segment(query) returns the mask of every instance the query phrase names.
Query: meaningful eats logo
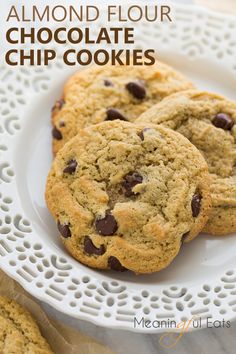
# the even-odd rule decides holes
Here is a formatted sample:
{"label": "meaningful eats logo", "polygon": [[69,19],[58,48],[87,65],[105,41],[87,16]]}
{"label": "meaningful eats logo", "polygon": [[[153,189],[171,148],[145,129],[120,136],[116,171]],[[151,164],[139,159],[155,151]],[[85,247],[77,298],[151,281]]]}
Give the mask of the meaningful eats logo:
{"label": "meaningful eats logo", "polygon": [[196,316],[194,316],[188,320],[179,322],[170,319],[162,320],[155,320],[153,321],[147,320],[143,317],[140,318],[134,317],[134,328],[144,328],[155,329],[159,328],[164,329],[169,329],[169,331],[160,336],[159,341],[160,345],[165,348],[170,349],[175,347],[185,334],[189,332],[190,328],[194,329],[209,328],[231,328],[231,322],[224,319],[219,320],[215,319],[213,320],[211,317],[203,318]]}
{"label": "meaningful eats logo", "polygon": [[[163,22],[172,22],[172,18],[171,7],[166,5],[145,5],[141,6],[135,5],[131,6],[109,5],[101,9],[97,6],[65,6],[59,5],[54,7],[47,5],[40,9],[36,6],[32,6],[27,13],[25,6],[17,7],[12,5],[7,15],[6,22],[10,25],[14,23],[6,32],[6,42],[12,47],[5,53],[5,60],[7,64],[11,66],[24,65],[28,63],[31,65],[47,65],[57,58],[57,51],[47,45],[54,44],[62,46],[69,46],[69,49],[65,49],[63,53],[63,62],[69,66],[74,66],[78,64],[84,66],[91,64],[93,62],[98,65],[105,65],[109,62],[113,65],[154,65],[156,57],[154,48],[136,49],[138,48],[130,49],[129,47],[134,46],[136,41],[135,32],[135,25],[141,21],[148,23]],[[57,24],[53,30],[51,26],[45,25],[39,28],[34,26],[35,22],[45,24],[52,23]],[[31,44],[31,49],[27,50],[19,47],[19,45]],[[65,21],[69,22],[69,26],[62,25]],[[87,45],[93,46],[94,50],[88,49]],[[41,48],[36,48],[35,43],[40,44]]]}

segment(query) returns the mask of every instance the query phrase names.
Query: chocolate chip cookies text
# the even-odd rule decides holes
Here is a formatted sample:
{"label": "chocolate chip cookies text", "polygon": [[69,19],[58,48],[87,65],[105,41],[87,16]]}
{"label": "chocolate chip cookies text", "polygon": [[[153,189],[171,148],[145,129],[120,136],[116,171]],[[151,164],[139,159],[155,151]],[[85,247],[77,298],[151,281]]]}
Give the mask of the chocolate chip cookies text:
{"label": "chocolate chip cookies text", "polygon": [[[147,48],[137,49],[135,45],[135,29],[134,24],[140,21],[153,22],[172,22],[170,6],[160,6],[162,5],[104,6],[101,9],[96,6],[79,6],[75,7],[71,6],[67,7],[63,6],[45,6],[43,10],[34,5],[31,9],[31,15],[27,10],[27,16],[24,5],[19,10],[14,6],[11,7],[6,18],[6,22],[15,23],[6,31],[6,39],[10,46],[11,46],[5,55],[5,60],[8,65],[12,66],[23,65],[27,64],[41,66],[46,66],[56,59],[58,55],[57,51],[52,47],[56,44],[60,46],[68,45],[62,56],[63,63],[70,66],[80,65],[85,66],[94,63],[102,66],[108,64],[109,62],[113,65],[155,65],[155,50],[152,48]],[[21,44],[40,44],[40,48],[32,47],[28,50],[21,47]],[[39,21],[46,24],[37,29],[34,25],[34,21]],[[46,23],[60,22],[61,26],[53,28]],[[88,23],[98,21],[100,21],[97,27],[92,26],[88,26]],[[72,26],[62,25],[65,20],[69,20]],[[27,29],[24,25],[25,21],[28,24]],[[112,49],[108,45],[116,45]]]}

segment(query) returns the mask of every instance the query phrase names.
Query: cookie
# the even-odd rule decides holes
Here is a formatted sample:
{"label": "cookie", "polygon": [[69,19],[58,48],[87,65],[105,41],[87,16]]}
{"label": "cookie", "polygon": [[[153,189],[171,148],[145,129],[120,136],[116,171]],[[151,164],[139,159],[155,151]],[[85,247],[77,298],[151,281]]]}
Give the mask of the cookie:
{"label": "cookie", "polygon": [[46,199],[48,207],[56,221],[61,238],[68,251],[79,261],[91,267],[121,271],[128,269],[138,273],[151,273],[166,267],[177,255],[183,241],[191,240],[200,232],[207,220],[210,210],[209,175],[206,163],[200,153],[186,138],[171,130],[153,125],[132,123],[120,121],[105,122],[80,130],[76,137],[72,138],[57,154],[48,177],[46,191]]}
{"label": "cookie", "polygon": [[49,346],[45,340],[42,336],[37,325],[31,316],[30,313],[17,303],[16,302],[5,297],[0,296],[0,353],[5,354],[24,354],[28,353],[35,354],[53,354]]}
{"label": "cookie", "polygon": [[141,114],[154,104],[172,93],[182,90],[193,88],[192,83],[172,68],[158,61],[154,66],[114,66],[108,65],[104,67],[98,66],[93,66],[85,70],[81,70],[69,79],[64,88],[63,98],[56,102],[52,110],[52,120],[53,128],[52,132],[53,140],[53,150],[55,154],[70,138],[76,135],[79,129],[94,124],[107,120],[113,120],[118,119],[132,122]]}
{"label": "cookie", "polygon": [[195,91],[188,91],[172,95],[161,102],[142,115],[138,120],[140,122],[161,124],[179,132],[189,139],[199,150],[207,161],[211,177],[211,191],[213,208],[209,220],[204,229],[205,232],[216,235],[224,235],[236,231],[236,124],[236,103],[219,95],[207,92]]}

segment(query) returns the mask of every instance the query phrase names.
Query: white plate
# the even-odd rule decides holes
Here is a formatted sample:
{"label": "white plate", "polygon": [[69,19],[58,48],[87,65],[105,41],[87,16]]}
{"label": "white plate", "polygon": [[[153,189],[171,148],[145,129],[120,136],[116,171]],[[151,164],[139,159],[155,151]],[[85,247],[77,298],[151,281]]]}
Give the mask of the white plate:
{"label": "white plate", "polygon": [[[161,332],[165,328],[134,328],[134,316],[139,320],[143,317],[150,320],[172,320],[179,321],[189,319],[194,315],[202,316],[202,327],[206,324],[204,318],[209,317],[219,320],[232,320],[236,318],[236,266],[235,237],[231,235],[223,238],[202,235],[189,244],[184,246],[175,261],[165,270],[153,275],[137,276],[131,274],[95,271],[80,264],[70,257],[59,241],[55,225],[45,205],[44,196],[45,181],[51,162],[51,141],[50,110],[54,100],[60,96],[64,82],[75,69],[62,68],[60,58],[48,68],[10,68],[5,65],[1,65],[0,103],[1,118],[0,127],[0,265],[2,269],[21,284],[28,292],[51,305],[62,312],[74,317],[90,321],[98,325],[143,332]],[[236,99],[236,18],[218,15],[196,7],[177,6],[173,24],[149,25],[139,24],[137,28],[138,46],[155,47],[158,56],[188,75],[200,88],[212,90]]]}

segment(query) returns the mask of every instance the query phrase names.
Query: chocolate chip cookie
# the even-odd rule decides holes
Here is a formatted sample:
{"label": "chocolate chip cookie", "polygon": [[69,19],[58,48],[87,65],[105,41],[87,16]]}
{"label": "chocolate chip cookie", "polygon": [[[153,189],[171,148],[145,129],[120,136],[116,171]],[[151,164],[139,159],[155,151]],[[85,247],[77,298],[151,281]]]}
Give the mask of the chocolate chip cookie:
{"label": "chocolate chip cookie", "polygon": [[188,89],[193,88],[192,83],[172,68],[158,61],[154,66],[112,66],[108,65],[104,67],[98,66],[93,66],[85,70],[81,70],[69,79],[64,88],[63,98],[56,102],[52,110],[52,120],[53,128],[52,132],[53,140],[53,149],[55,154],[70,138],[76,135],[79,129],[84,127],[104,121],[120,120],[133,122],[137,117],[153,105],[165,97],[175,92]]}
{"label": "chocolate chip cookie", "polygon": [[210,218],[204,229],[205,232],[217,235],[224,235],[236,231],[236,123],[236,103],[216,94],[198,91],[188,91],[172,95],[155,106],[141,116],[137,121],[148,123],[150,122],[164,125],[182,134],[190,140],[199,150],[207,161],[211,177],[211,191],[213,207]]}
{"label": "chocolate chip cookie", "polygon": [[71,254],[79,261],[91,267],[124,271],[128,269],[138,273],[151,273],[166,267],[178,253],[182,242],[193,239],[203,227],[207,220],[210,209],[209,175],[206,163],[197,149],[183,136],[166,128],[148,124],[135,124],[116,120],[91,126],[79,131],[76,137],[72,138],[57,154],[48,177],[46,191],[46,199],[48,207],[56,221],[62,241]]}
{"label": "chocolate chip cookie", "polygon": [[9,299],[5,297],[0,296],[0,353],[5,354],[24,354],[28,353],[35,354],[53,354],[49,346],[41,335],[41,334],[37,325],[31,316],[28,311],[14,301]]}

